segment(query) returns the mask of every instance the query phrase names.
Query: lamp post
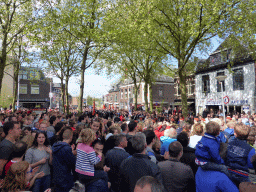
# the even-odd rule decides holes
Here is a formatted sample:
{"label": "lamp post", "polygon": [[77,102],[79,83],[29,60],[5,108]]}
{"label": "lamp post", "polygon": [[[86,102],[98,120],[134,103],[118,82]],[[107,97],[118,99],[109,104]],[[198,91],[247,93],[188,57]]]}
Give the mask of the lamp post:
{"label": "lamp post", "polygon": [[225,80],[227,77],[226,75],[221,75],[223,76],[219,76],[215,77],[220,84],[221,82],[221,86],[222,98],[222,105],[224,117],[224,121],[226,124],[225,110],[224,97],[223,84]]}

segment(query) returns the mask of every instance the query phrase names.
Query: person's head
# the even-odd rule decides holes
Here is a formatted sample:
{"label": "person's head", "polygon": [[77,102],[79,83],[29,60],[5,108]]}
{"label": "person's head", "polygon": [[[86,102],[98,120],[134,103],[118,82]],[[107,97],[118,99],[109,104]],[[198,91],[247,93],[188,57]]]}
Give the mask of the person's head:
{"label": "person's head", "polygon": [[195,135],[202,136],[203,134],[203,125],[200,123],[198,123],[194,125],[193,135]]}
{"label": "person's head", "polygon": [[126,136],[122,134],[118,134],[120,135],[115,135],[115,146],[122,147],[122,148],[126,148],[127,146],[128,141],[127,140]]}
{"label": "person's head", "polygon": [[54,127],[55,132],[57,133],[61,131],[64,126],[63,122],[58,122]]}
{"label": "person's head", "polygon": [[39,129],[41,131],[47,131],[47,129],[48,123],[46,121],[42,121],[40,124]]}
{"label": "person's head", "polygon": [[51,116],[51,118],[49,120],[50,125],[55,125],[56,123],[56,118],[57,120],[56,116],[52,115],[54,116]]}
{"label": "person's head", "polygon": [[136,153],[142,153],[144,151],[147,146],[146,141],[146,137],[144,133],[136,133],[132,138],[131,140],[132,146]]}
{"label": "person's head", "polygon": [[42,145],[49,146],[50,144],[49,140],[48,140],[46,132],[38,132],[40,133],[36,133],[35,138],[33,142],[33,145],[32,146],[36,148],[37,147],[40,145]]}
{"label": "person's head", "polygon": [[15,139],[19,138],[21,134],[22,130],[21,130],[19,122],[5,122],[3,126],[3,129],[6,136],[11,136]]}
{"label": "person's head", "polygon": [[99,118],[94,118],[93,120],[92,118],[91,128],[95,133],[99,131],[101,127],[101,122]]}
{"label": "person's head", "polygon": [[28,146],[25,142],[21,141],[18,141],[15,143],[14,150],[11,154],[10,157],[10,159],[18,158],[22,158],[25,154],[28,147]]}
{"label": "person's head", "polygon": [[40,122],[35,122],[34,125],[35,128],[39,129],[40,124],[38,123]]}
{"label": "person's head", "polygon": [[120,130],[119,131],[118,127],[114,126],[112,126],[110,127],[108,132],[114,134],[112,135],[116,135],[119,134]]}
{"label": "person's head", "polygon": [[24,136],[27,135],[32,135],[32,132],[30,127],[25,127],[23,130]]}
{"label": "person's head", "polygon": [[236,121],[235,120],[231,120],[231,121],[227,123],[227,127],[234,129],[234,127],[236,123]]}
{"label": "person's head", "polygon": [[5,137],[6,136],[2,127],[0,127],[0,143]]}
{"label": "person's head", "polygon": [[5,177],[2,189],[5,191],[17,191],[21,190],[21,191],[25,190],[27,186],[27,182],[31,179],[32,175],[31,168],[28,162],[26,161],[21,161],[11,165],[9,170],[7,173],[6,177]]}
{"label": "person's head", "polygon": [[169,146],[169,154],[171,158],[174,158],[178,160],[182,157],[183,153],[183,148],[180,142],[179,141],[176,141],[172,142]]}
{"label": "person's head", "polygon": [[176,129],[172,128],[171,128],[169,129],[168,129],[164,131],[164,135],[174,139],[178,136],[177,135]]}
{"label": "person's head", "polygon": [[9,122],[17,121],[17,117],[15,116],[9,116],[8,119]]}
{"label": "person's head", "polygon": [[71,127],[64,127],[60,132],[59,137],[61,141],[64,141],[70,143],[72,141],[73,137],[73,131]]}
{"label": "person's head", "polygon": [[155,135],[154,131],[150,130],[146,130],[142,132],[145,134],[146,138],[147,145],[151,145],[149,144],[154,143],[156,135]]}
{"label": "person's head", "polygon": [[140,178],[136,183],[135,187],[134,192],[164,192],[164,188],[163,186],[158,180],[151,176],[144,176]]}
{"label": "person's head", "polygon": [[247,141],[250,145],[254,145],[255,141],[256,131],[256,126],[252,126],[250,129],[249,136],[248,134]]}
{"label": "person's head", "polygon": [[249,126],[243,124],[243,123],[239,123],[235,125],[234,130],[234,134],[236,138],[237,136],[237,138],[242,140],[246,140],[249,134],[250,128]]}
{"label": "person's head", "polygon": [[128,125],[129,131],[130,132],[136,131],[135,130],[137,126],[137,123],[133,120],[131,121],[130,121]]}
{"label": "person's head", "polygon": [[85,129],[83,129],[80,133],[78,138],[78,142],[83,143],[89,145],[96,139],[96,136],[95,131],[91,130],[93,129],[87,128]]}
{"label": "person's head", "polygon": [[85,115],[80,115],[82,116],[79,116],[78,120],[79,122],[83,122],[83,124],[86,120]]}
{"label": "person's head", "polygon": [[129,130],[128,127],[127,123],[122,123],[121,128],[122,132],[124,133],[128,133]]}
{"label": "person's head", "polygon": [[92,146],[96,153],[102,153],[103,152],[104,144],[101,139],[96,139],[93,143],[92,141]]}
{"label": "person's head", "polygon": [[211,121],[207,123],[206,126],[206,133],[210,134],[214,136],[215,136],[219,135],[220,131],[220,126],[217,122]]}
{"label": "person's head", "polygon": [[179,141],[183,147],[187,147],[189,143],[189,138],[188,133],[184,132],[181,132],[177,137],[177,141]]}
{"label": "person's head", "polygon": [[108,121],[107,124],[108,129],[111,125],[112,127],[112,121]]}

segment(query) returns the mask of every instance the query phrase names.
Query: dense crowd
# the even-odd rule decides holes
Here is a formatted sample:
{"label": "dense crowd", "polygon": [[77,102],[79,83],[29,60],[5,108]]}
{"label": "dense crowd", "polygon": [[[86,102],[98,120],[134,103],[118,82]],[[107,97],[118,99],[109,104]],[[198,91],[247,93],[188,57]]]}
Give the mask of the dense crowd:
{"label": "dense crowd", "polygon": [[69,114],[63,114],[56,110],[40,113],[28,109],[12,112],[4,109],[0,115],[0,185],[1,191],[20,191],[47,192],[51,191],[62,192],[76,191],[99,192],[196,192],[217,192],[256,191],[255,180],[256,158],[255,151],[256,121],[256,114],[234,112],[226,115],[225,122],[223,113],[204,110],[202,116],[193,114],[190,110],[185,120],[180,109],[170,108],[159,112],[155,111],[151,114],[144,111],[110,110],[105,109],[97,110],[85,109],[82,114],[73,113]]}

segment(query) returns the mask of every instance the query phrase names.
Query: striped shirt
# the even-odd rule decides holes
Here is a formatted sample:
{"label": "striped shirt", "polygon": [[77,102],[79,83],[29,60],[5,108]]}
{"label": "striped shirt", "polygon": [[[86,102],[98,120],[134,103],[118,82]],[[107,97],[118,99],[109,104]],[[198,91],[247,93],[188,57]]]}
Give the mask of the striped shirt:
{"label": "striped shirt", "polygon": [[75,171],[78,173],[89,176],[94,176],[94,165],[100,162],[101,160],[101,156],[96,156],[96,153],[93,148],[88,145],[81,143],[79,143],[77,147],[77,156],[76,167]]}

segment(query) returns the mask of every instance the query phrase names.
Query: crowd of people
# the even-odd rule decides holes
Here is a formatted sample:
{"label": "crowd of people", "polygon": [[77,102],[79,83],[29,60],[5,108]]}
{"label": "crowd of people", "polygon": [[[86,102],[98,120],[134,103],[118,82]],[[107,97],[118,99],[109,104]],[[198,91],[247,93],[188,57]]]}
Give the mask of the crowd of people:
{"label": "crowd of people", "polygon": [[27,109],[13,112],[6,110],[0,114],[0,190],[4,191],[63,192],[75,191],[98,192],[203,192],[217,192],[256,191],[256,187],[254,183],[256,164],[255,146],[256,126],[256,114],[236,113],[226,115],[226,123],[224,119],[224,114],[220,111],[215,114],[211,111],[204,110],[202,116],[191,113],[184,119],[181,110],[173,108],[159,112],[148,113],[144,111],[137,111],[131,112],[124,110],[95,110],[87,109],[81,114],[74,113],[64,114],[57,111],[51,111],[39,113]]}

